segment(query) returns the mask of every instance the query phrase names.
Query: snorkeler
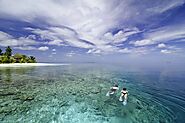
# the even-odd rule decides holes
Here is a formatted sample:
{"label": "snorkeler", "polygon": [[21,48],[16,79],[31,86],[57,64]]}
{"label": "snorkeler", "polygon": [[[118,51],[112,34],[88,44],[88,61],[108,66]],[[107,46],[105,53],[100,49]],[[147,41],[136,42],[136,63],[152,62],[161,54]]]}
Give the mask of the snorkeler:
{"label": "snorkeler", "polygon": [[123,105],[126,105],[127,104],[128,92],[126,88],[123,88],[121,91],[121,95],[119,99],[119,101],[123,102]]}
{"label": "snorkeler", "polygon": [[119,91],[118,85],[116,83],[114,86],[110,88],[111,89],[107,92],[106,96],[108,96],[113,95],[118,89]]}

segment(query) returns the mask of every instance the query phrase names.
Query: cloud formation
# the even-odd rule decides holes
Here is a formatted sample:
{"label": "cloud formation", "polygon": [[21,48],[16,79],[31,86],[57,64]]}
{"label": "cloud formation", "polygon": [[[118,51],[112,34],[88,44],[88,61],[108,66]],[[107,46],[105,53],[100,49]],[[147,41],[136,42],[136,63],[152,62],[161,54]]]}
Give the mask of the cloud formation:
{"label": "cloud formation", "polygon": [[49,49],[49,47],[45,46],[41,46],[43,47],[39,47],[38,50],[43,51],[45,51]]}
{"label": "cloud formation", "polygon": [[0,31],[0,46],[6,47],[9,46],[24,46],[33,45],[40,44],[38,42],[32,39],[32,36],[22,37],[16,38],[4,32]]}
{"label": "cloud formation", "polygon": [[12,47],[15,49],[24,50],[32,50],[45,51],[49,49],[50,48],[46,46],[38,47],[39,48],[32,46],[20,46],[16,47]]}
{"label": "cloud formation", "polygon": [[39,35],[42,40],[50,40],[44,44],[53,45],[61,46],[68,45],[76,47],[89,48],[93,46],[94,45],[88,42],[89,41],[84,41],[78,37],[78,35],[74,30],[64,27],[51,27],[49,28],[44,30],[38,29],[29,28],[25,28],[26,30],[30,30],[33,33]]}
{"label": "cloud formation", "polygon": [[173,53],[173,51],[165,49],[160,51],[162,52],[161,53],[165,54],[169,54]]}
{"label": "cloud formation", "polygon": [[[126,1],[122,0],[106,1],[108,0],[73,0],[69,1],[65,0],[20,0],[16,1],[10,0],[0,0],[0,19],[15,20],[21,22],[26,22],[30,24],[36,25],[36,27],[32,27],[28,26],[24,27],[24,31],[32,34],[16,37],[2,31],[0,33],[0,46],[13,46],[18,49],[27,50],[39,50],[44,51],[48,50],[50,46],[69,47],[81,48],[86,49],[87,55],[92,53],[96,54],[119,53],[130,53],[137,52],[143,54],[150,50],[147,46],[155,45],[159,48],[165,48],[165,42],[173,42],[179,40],[185,39],[185,24],[183,23],[163,25],[159,23],[162,22],[171,14],[164,15],[167,13],[185,4],[185,0],[149,0],[147,1],[143,0],[139,1],[131,0]],[[43,46],[35,48],[38,44]],[[168,52],[163,49],[163,52]]]}
{"label": "cloud formation", "polygon": [[160,48],[165,48],[166,46],[164,43],[160,43],[160,45],[159,43],[157,47]]}
{"label": "cloud formation", "polygon": [[155,44],[159,43],[172,41],[177,40],[184,39],[185,37],[185,24],[183,24],[185,23],[181,24],[166,26],[162,27],[143,34],[144,35],[144,39],[142,40],[136,41],[132,43],[136,46],[143,46]]}

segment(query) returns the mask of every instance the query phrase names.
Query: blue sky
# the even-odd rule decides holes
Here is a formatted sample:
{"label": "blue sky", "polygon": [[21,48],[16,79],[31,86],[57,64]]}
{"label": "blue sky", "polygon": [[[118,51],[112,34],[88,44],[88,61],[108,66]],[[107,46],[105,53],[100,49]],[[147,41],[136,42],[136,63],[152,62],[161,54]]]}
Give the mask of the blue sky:
{"label": "blue sky", "polygon": [[52,0],[0,0],[0,48],[4,50],[6,46],[10,46],[14,49],[14,53],[19,52],[29,55],[33,55],[37,57],[38,61],[43,62],[83,61],[95,61],[102,60],[106,61],[123,60],[127,58],[133,59],[134,58],[146,57],[153,60],[160,59],[168,59],[167,62],[171,58],[178,60],[185,59],[185,0],[108,0]]}

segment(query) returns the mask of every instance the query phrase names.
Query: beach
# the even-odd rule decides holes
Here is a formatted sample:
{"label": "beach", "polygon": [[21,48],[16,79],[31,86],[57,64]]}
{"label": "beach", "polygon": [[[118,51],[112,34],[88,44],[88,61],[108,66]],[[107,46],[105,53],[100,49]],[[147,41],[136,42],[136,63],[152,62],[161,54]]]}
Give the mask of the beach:
{"label": "beach", "polygon": [[70,65],[68,64],[62,64],[48,63],[8,63],[10,64],[7,63],[5,64],[0,64],[0,67],[26,67],[39,66],[57,66],[66,65]]}

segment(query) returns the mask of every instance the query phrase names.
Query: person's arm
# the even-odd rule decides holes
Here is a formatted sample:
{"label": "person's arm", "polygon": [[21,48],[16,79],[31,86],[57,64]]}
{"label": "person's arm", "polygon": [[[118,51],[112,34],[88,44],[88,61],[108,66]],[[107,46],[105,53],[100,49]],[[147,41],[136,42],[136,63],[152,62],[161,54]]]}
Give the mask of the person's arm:
{"label": "person's arm", "polygon": [[123,90],[121,90],[120,94],[121,92],[121,96],[123,96],[123,92],[122,94]]}

